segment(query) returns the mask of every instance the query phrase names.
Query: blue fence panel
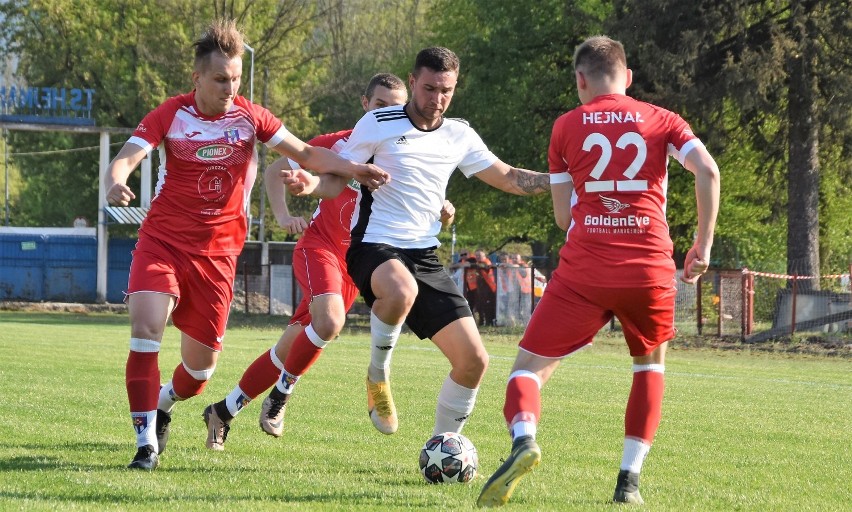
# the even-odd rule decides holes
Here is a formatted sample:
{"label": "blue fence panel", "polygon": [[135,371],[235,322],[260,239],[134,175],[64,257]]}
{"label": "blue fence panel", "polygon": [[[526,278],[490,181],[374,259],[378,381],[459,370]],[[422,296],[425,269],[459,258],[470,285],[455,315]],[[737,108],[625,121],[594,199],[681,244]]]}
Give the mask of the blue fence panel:
{"label": "blue fence panel", "polygon": [[46,239],[44,235],[11,234],[0,236],[0,300],[16,300],[39,301],[44,300],[44,261],[46,246]]}
{"label": "blue fence panel", "polygon": [[96,286],[97,238],[93,236],[73,236],[47,235],[46,240],[46,248],[44,272],[44,296],[46,301],[73,302],[87,303],[96,301]]}
{"label": "blue fence panel", "polygon": [[122,303],[124,300],[124,293],[127,287],[130,266],[132,255],[137,239],[110,239],[108,247],[107,295],[106,300],[111,303]]}
{"label": "blue fence panel", "polygon": [[[0,234],[0,300],[47,301],[93,303],[97,298],[97,238],[93,236],[25,234]],[[137,239],[110,239],[108,244],[107,301],[113,303],[123,303],[128,278],[132,252]]]}

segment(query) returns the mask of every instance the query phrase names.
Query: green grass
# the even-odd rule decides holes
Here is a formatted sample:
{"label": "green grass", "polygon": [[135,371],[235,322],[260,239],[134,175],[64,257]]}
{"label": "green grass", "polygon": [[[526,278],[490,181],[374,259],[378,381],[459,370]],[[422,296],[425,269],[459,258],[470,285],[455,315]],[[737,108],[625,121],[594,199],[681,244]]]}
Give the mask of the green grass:
{"label": "green grass", "polygon": [[[278,339],[283,319],[266,322],[233,320],[216,373],[202,396],[177,406],[170,441],[158,470],[151,474],[124,469],[135,451],[123,380],[129,333],[127,316],[0,312],[0,510],[352,510],[471,510],[484,481],[507,454],[509,442],[501,412],[505,381],[516,350],[517,336],[485,335],[492,359],[474,414],[464,432],[478,446],[481,473],[471,485],[431,486],[423,482],[416,467],[419,449],[431,433],[436,394],[449,366],[432,344],[404,334],[394,355],[393,383],[401,424],[398,434],[386,437],[374,430],[366,415],[363,379],[369,357],[367,338],[359,332],[344,332],[300,383],[286,414],[284,438],[274,440],[256,427],[260,400],[248,406],[234,422],[224,453],[204,449],[206,430],[200,417],[204,405],[222,398],[236,383],[245,367]],[[852,366],[849,359],[679,348],[675,345],[667,361],[667,388],[662,425],[642,475],[642,492],[650,510],[849,510],[852,468]],[[606,338],[566,360],[543,392],[543,416],[538,437],[544,461],[519,487],[506,510],[608,510],[621,453],[623,411],[631,380],[630,359],[618,338]],[[164,381],[179,361],[178,331],[169,327],[159,359]]]}

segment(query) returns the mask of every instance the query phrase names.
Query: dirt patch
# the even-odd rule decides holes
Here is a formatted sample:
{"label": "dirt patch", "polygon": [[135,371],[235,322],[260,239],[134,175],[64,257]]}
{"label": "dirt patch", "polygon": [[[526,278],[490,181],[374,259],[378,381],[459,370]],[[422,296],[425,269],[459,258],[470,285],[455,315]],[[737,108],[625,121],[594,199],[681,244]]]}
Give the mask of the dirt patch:
{"label": "dirt patch", "polygon": [[111,303],[97,304],[70,303],[54,302],[35,302],[13,301],[0,301],[0,310],[11,311],[42,312],[66,312],[82,314],[99,313],[127,313],[127,308],[125,304],[115,304]]}

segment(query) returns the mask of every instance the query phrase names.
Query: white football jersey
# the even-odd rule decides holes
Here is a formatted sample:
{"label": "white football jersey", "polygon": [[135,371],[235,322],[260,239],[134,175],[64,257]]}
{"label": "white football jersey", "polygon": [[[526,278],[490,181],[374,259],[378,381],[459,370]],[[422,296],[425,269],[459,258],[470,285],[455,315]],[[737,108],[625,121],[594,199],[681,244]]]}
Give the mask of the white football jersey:
{"label": "white football jersey", "polygon": [[464,120],[444,118],[442,126],[430,131],[424,131],[414,126],[402,106],[391,106],[366,113],[356,125],[347,143],[339,154],[344,158],[361,163],[370,161],[390,174],[391,181],[372,193],[362,186],[352,221],[352,242],[384,243],[399,248],[420,248],[437,247],[439,243],[436,237],[441,228],[440,217],[450,176],[458,168],[468,178],[499,160],[485,145],[477,133]]}

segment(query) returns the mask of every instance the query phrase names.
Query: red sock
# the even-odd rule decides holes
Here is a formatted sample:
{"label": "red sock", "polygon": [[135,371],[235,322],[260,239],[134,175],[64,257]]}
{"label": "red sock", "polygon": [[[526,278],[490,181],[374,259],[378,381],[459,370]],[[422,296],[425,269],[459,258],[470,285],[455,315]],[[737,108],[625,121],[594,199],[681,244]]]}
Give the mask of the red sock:
{"label": "red sock", "polygon": [[251,399],[255,398],[275,384],[280,374],[280,370],[273,362],[270,353],[274,348],[269,351],[265,352],[260,356],[246,369],[239,382],[240,389]]}
{"label": "red sock", "polygon": [[157,410],[160,382],[160,372],[158,366],[158,352],[138,352],[130,350],[126,365],[126,386],[131,412],[143,412]]}
{"label": "red sock", "polygon": [[541,395],[538,380],[522,375],[518,376],[511,376],[507,384],[506,395],[503,411],[507,426],[511,428],[512,424],[519,420],[537,423],[541,415]]}
{"label": "red sock", "polygon": [[300,376],[304,374],[320,356],[323,349],[315,345],[309,338],[306,329],[295,338],[287,355],[284,362],[284,369],[290,374],[296,376]]}
{"label": "red sock", "polygon": [[640,439],[647,444],[652,444],[653,440],[661,419],[661,410],[665,384],[663,373],[655,371],[634,372],[633,382],[627,405],[625,416],[625,436]]}
{"label": "red sock", "polygon": [[172,384],[175,394],[179,397],[185,400],[200,394],[207,385],[208,380],[198,380],[188,373],[183,363],[179,363],[174,370],[172,378]]}

